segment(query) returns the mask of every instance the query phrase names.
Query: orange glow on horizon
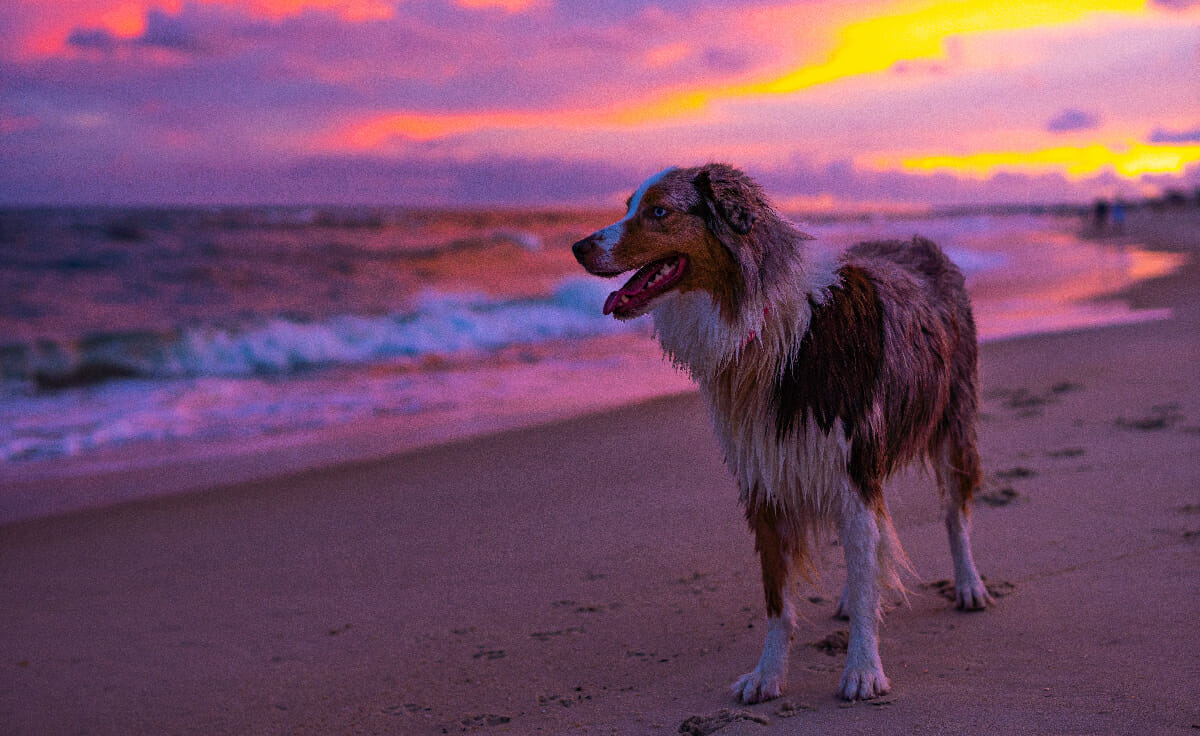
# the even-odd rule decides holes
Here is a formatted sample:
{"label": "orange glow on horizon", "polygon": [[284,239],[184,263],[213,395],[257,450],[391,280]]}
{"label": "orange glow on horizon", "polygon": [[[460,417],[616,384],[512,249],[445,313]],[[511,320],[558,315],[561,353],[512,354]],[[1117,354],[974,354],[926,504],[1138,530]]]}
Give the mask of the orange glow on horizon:
{"label": "orange glow on horizon", "polygon": [[647,103],[600,111],[517,112],[507,111],[476,113],[397,113],[378,116],[364,122],[350,125],[329,136],[329,143],[335,147],[370,149],[384,144],[394,136],[416,141],[428,141],[490,129],[518,130],[542,127],[549,128],[624,128],[641,126],[655,121],[672,120],[702,109],[709,100],[705,95],[684,93]]}
{"label": "orange glow on horizon", "polygon": [[335,137],[334,145],[343,144],[355,148],[373,148],[384,143],[392,137],[400,137],[416,141],[428,141],[477,131],[486,128],[520,129],[547,124],[546,116],[537,113],[495,112],[489,113],[446,114],[416,114],[402,113],[382,115],[363,123],[353,125]]}
{"label": "orange glow on horizon", "polygon": [[106,11],[101,17],[101,25],[109,30],[119,38],[133,38],[143,34],[146,25],[144,10],[139,4],[131,3],[126,3]]}
{"label": "orange glow on horizon", "polygon": [[516,13],[523,12],[541,4],[540,0],[456,0],[457,4],[463,7],[475,9],[498,8],[508,13]]}
{"label": "orange glow on horizon", "polygon": [[226,5],[237,7],[249,6],[255,13],[270,19],[280,19],[300,14],[308,10],[317,10],[333,12],[349,21],[383,20],[393,16],[394,8],[384,0],[251,0],[247,3],[233,0],[198,0],[203,3]]}

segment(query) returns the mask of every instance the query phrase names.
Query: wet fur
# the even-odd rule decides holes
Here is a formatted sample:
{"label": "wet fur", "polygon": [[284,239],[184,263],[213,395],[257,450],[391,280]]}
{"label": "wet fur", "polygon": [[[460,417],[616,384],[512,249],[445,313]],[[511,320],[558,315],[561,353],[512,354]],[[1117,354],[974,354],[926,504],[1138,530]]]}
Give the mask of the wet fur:
{"label": "wet fur", "polygon": [[590,272],[612,275],[681,253],[689,265],[682,281],[650,302],[656,334],[668,356],[698,382],[707,402],[759,552],[768,620],[767,642],[759,666],[733,686],[738,699],[752,703],[779,695],[786,677],[787,645],[796,616],[786,593],[796,573],[812,577],[814,531],[830,523],[837,525],[847,557],[849,581],[838,610],[851,618],[851,642],[840,694],[849,699],[875,697],[889,689],[876,652],[880,588],[901,588],[897,570],[907,565],[883,500],[883,483],[892,473],[915,459],[932,463],[944,498],[961,608],[982,608],[989,600],[970,556],[966,504],[981,479],[975,432],[977,408],[976,332],[961,273],[936,245],[924,239],[862,243],[830,263],[813,256],[810,239],[772,207],[757,184],[735,168],[714,164],[694,169],[669,169],[648,180],[633,196],[625,219],[575,244],[576,256]]}

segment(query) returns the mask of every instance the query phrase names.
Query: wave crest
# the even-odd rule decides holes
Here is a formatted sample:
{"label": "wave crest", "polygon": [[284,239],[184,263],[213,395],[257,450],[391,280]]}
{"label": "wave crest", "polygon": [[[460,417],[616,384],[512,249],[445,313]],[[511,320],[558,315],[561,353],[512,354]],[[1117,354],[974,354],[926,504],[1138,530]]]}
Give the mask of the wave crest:
{"label": "wave crest", "polygon": [[274,317],[236,328],[206,326],[170,331],[135,331],[98,334],[71,341],[44,340],[0,347],[0,372],[7,380],[32,381],[40,388],[61,388],[119,378],[229,377],[286,374],[316,368],[479,352],[486,353],[513,345],[604,335],[627,331],[631,328],[601,315],[607,285],[585,277],[567,277],[547,297],[501,300],[474,293],[423,292],[411,312],[380,315],[342,315],[319,321]]}

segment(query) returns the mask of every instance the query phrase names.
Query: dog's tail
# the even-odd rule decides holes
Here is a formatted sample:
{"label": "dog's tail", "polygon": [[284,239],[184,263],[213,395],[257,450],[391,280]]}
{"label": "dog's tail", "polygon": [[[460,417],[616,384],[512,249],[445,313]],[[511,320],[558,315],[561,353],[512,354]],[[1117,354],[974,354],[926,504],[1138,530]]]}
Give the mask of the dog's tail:
{"label": "dog's tail", "polygon": [[880,535],[877,547],[878,573],[880,589],[890,589],[900,594],[907,601],[907,590],[901,578],[901,571],[917,578],[917,574],[909,558],[903,549],[886,506],[881,505],[876,511],[876,520]]}

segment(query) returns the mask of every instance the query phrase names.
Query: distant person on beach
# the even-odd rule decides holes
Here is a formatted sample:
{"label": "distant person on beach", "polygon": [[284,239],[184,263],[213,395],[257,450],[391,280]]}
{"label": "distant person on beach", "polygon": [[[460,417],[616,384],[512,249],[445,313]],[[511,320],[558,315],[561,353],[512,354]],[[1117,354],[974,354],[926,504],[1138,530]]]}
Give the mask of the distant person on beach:
{"label": "distant person on beach", "polygon": [[1122,232],[1124,228],[1126,211],[1123,202],[1118,200],[1114,202],[1111,212],[1111,221],[1112,229],[1117,232]]}
{"label": "distant person on beach", "polygon": [[1093,226],[1098,231],[1103,231],[1107,228],[1110,209],[1108,201],[1104,199],[1097,199],[1093,208]]}

